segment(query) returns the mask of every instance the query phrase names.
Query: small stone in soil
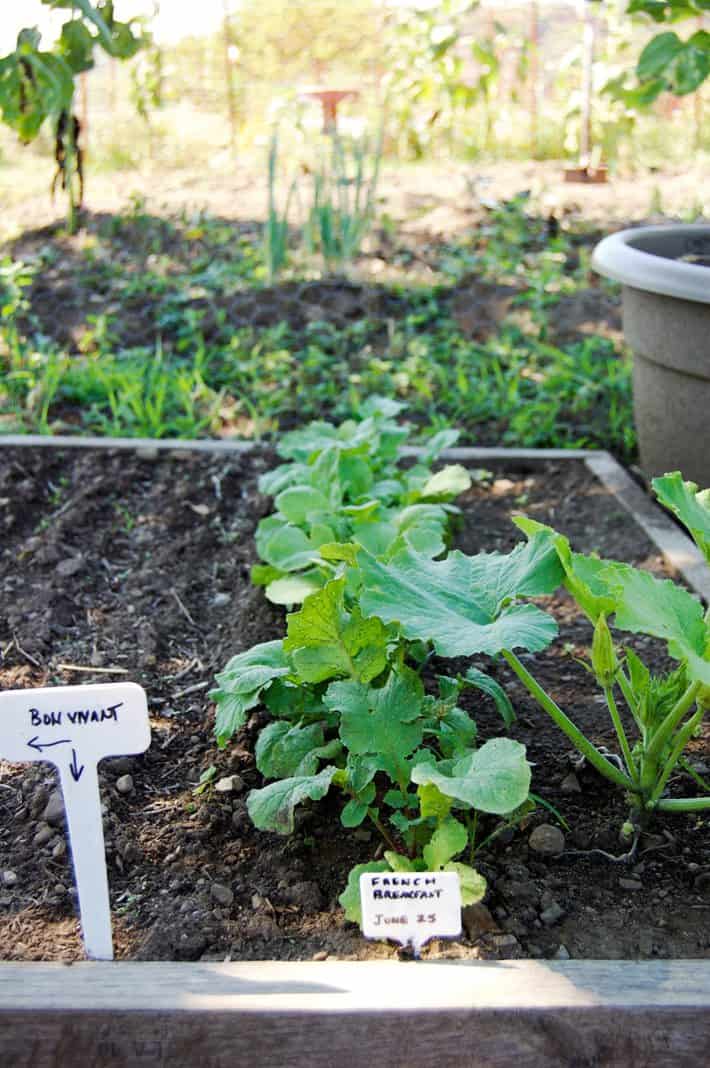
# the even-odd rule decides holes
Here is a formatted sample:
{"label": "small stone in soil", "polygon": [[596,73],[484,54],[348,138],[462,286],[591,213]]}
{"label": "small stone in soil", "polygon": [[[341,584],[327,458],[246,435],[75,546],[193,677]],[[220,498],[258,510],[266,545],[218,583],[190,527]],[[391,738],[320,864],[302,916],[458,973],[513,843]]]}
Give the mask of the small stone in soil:
{"label": "small stone in soil", "polygon": [[123,795],[131,793],[134,788],[134,782],[132,776],[129,774],[124,774],[116,782],[116,790]]}
{"label": "small stone in soil", "polygon": [[75,575],[84,568],[84,560],[83,556],[80,555],[63,560],[56,567],[57,574],[62,577],[71,577]]}
{"label": "small stone in soil", "polygon": [[462,911],[462,923],[467,936],[472,941],[477,940],[482,934],[499,931],[499,926],[485,905],[479,903],[465,907]]}
{"label": "small stone in soil", "polygon": [[62,826],[65,815],[65,809],[62,794],[60,790],[53,790],[42,815],[42,821],[56,827]]}
{"label": "small stone in soil", "polygon": [[622,878],[619,879],[619,888],[626,890],[633,891],[642,889],[642,882],[636,879]]}
{"label": "small stone in soil", "polygon": [[212,600],[212,606],[216,608],[225,607],[231,602],[231,595],[224,592],[220,592],[215,595]]}
{"label": "small stone in soil", "polygon": [[321,962],[326,960],[328,956],[327,951],[320,951],[313,954],[312,959],[315,962]]}
{"label": "small stone in soil", "polygon": [[17,884],[18,877],[15,871],[10,870],[6,870],[2,872],[2,885],[6,887],[11,887]]}
{"label": "small stone in soil", "polygon": [[231,906],[234,900],[234,894],[231,888],[219,883],[213,883],[210,890],[212,898],[220,905],[227,907]]}
{"label": "small stone in soil", "polygon": [[52,857],[57,859],[65,855],[67,848],[66,843],[63,839],[59,839],[53,847],[52,850]]}
{"label": "small stone in soil", "polygon": [[534,829],[531,834],[528,841],[530,848],[534,851],[542,855],[558,855],[564,851],[565,845],[565,839],[563,833],[559,828],[549,824],[541,824]]}
{"label": "small stone in soil", "polygon": [[582,789],[579,780],[574,772],[570,772],[562,781],[560,785],[561,792],[565,794],[577,794],[582,792]]}
{"label": "small stone in soil", "polygon": [[545,926],[551,926],[558,922],[565,915],[565,911],[556,901],[551,904],[540,913],[540,919]]}
{"label": "small stone in soil", "polygon": [[560,960],[568,960],[572,958],[568,950],[564,944],[561,944],[558,948],[553,957],[553,959]]}
{"label": "small stone in soil", "polygon": [[701,893],[707,894],[710,890],[710,872],[703,872],[696,877],[694,881],[694,888]]}
{"label": "small stone in soil", "polygon": [[42,846],[48,843],[55,835],[55,830],[47,824],[40,824],[39,828],[33,839],[33,844],[37,846]]}
{"label": "small stone in soil", "polygon": [[241,776],[235,774],[230,776],[223,777],[216,782],[214,788],[217,793],[223,793],[240,792],[244,786]]}

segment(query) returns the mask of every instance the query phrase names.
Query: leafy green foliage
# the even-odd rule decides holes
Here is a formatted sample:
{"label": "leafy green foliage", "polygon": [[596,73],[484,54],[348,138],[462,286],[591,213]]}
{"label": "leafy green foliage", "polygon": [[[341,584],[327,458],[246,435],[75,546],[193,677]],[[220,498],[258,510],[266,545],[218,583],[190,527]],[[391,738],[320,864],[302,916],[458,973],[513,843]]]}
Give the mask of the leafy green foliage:
{"label": "leafy green foliage", "polygon": [[534,539],[525,546],[518,546],[511,555],[484,554],[471,558],[455,551],[442,561],[431,561],[407,548],[402,549],[387,565],[364,553],[359,557],[363,581],[362,605],[365,612],[379,615],[386,623],[397,622],[407,638],[432,640],[437,652],[443,656],[459,656],[483,653],[494,656],[503,649],[520,648],[535,652],[544,648],[556,637],[557,629],[553,620],[535,606],[512,603],[517,596],[550,593],[559,585],[561,574],[556,555],[545,540]]}
{"label": "leafy green foliage", "polygon": [[653,480],[652,484],[659,501],[667,508],[686,526],[707,561],[710,565],[710,490],[699,491],[695,483],[684,481],[680,472],[674,472]]}
{"label": "leafy green foliage", "polygon": [[[448,422],[460,429],[462,443],[610,448],[624,459],[633,459],[635,442],[631,409],[630,365],[607,339],[592,337],[559,345],[549,336],[554,303],[587,287],[586,260],[577,256],[575,233],[547,238],[543,221],[532,216],[521,197],[494,208],[472,237],[434,249],[435,284],[425,287],[373,286],[372,295],[393,305],[393,317],[386,330],[379,315],[361,316],[344,326],[316,320],[304,326],[235,327],[230,302],[253,295],[261,303],[265,275],[259,234],[245,235],[238,227],[200,211],[165,218],[148,214],[139,199],[124,213],[101,220],[87,219],[87,244],[81,254],[65,262],[61,242],[51,240],[21,271],[45,275],[43,284],[70,285],[85,304],[85,318],[75,326],[81,352],[67,351],[58,326],[37,304],[29,313],[18,308],[2,324],[15,335],[11,367],[0,352],[5,390],[0,409],[7,430],[159,437],[237,436],[254,438],[313,419],[339,421],[362,419],[367,398],[374,393],[403,401],[424,445]],[[528,329],[506,319],[485,343],[465,337],[451,313],[451,288],[469,273],[513,284],[521,291],[515,303],[531,321]],[[262,302],[275,309],[273,290],[265,289]]]}
{"label": "leafy green foliage", "polygon": [[274,680],[286,676],[290,669],[284,655],[283,644],[280,640],[261,644],[231,658],[221,673],[216,676],[218,687],[210,692],[209,696],[217,706],[216,733],[218,744],[224,745],[231,736],[245,724],[247,712],[258,704],[263,693]]}
{"label": "leafy green foliage", "polygon": [[[345,422],[338,427],[321,420],[284,436],[278,450],[289,461],[261,478],[260,489],[275,496],[276,513],[261,520],[256,533],[257,550],[270,569],[257,568],[253,579],[266,587],[266,597],[279,603],[298,602],[302,591],[308,592],[332,576],[334,563],[354,560],[359,545],[375,556],[388,555],[396,545],[409,544],[425,555],[436,556],[445,551],[447,529],[455,510],[449,501],[472,485],[469,473],[459,465],[450,465],[432,475],[429,465],[443,447],[457,439],[449,433],[430,444],[427,459],[405,469],[400,466],[400,445],[408,429],[394,421],[403,405],[372,396],[363,408],[364,419]],[[294,572],[306,571],[304,586],[291,581]],[[312,601],[311,614],[326,606]]]}
{"label": "leafy green foliage", "polygon": [[[623,757],[624,769],[622,773],[606,759],[555,703],[510,649],[503,653],[507,661],[539,704],[601,773],[626,789],[637,824],[645,821],[653,810],[688,811],[710,807],[710,797],[671,800],[664,797],[666,785],[675,768],[682,762],[682,753],[705,716],[707,687],[710,683],[710,625],[700,603],[681,586],[629,565],[573,553],[566,538],[538,523],[520,518],[516,522],[532,540],[547,541],[555,550],[562,566],[564,584],[595,626],[591,655],[593,673],[602,688]],[[659,498],[681,517],[703,546],[706,526],[705,496],[676,473],[655,481]],[[612,631],[645,634],[666,641],[668,652],[680,665],[672,673],[654,677],[634,651],[617,646]],[[615,691],[618,686],[639,734],[632,747],[617,708]]]}
{"label": "leafy green foliage", "polygon": [[[710,33],[701,27],[684,41],[675,31],[667,30],[654,36],[644,48],[637,62],[636,71],[638,86],[624,94],[627,102],[633,106],[646,106],[654,101],[665,90],[680,96],[695,92],[710,74]],[[671,23],[702,15],[710,10],[707,0],[631,0],[628,7],[629,14],[643,13],[649,16],[657,23]]]}
{"label": "leafy green foliage", "polygon": [[415,767],[412,772],[412,781],[424,785],[433,785],[443,794],[480,811],[505,815],[520,807],[528,797],[531,777],[530,768],[525,756],[525,747],[509,738],[497,738],[489,741],[479,749],[463,757],[448,768],[441,769],[427,763]]}
{"label": "leafy green foliage", "polygon": [[[333,785],[342,792],[341,825],[351,829],[370,819],[389,847],[384,870],[450,870],[459,873],[465,904],[481,899],[486,881],[458,855],[476,850],[474,811],[512,820],[529,795],[530,773],[522,745],[502,738],[477,748],[477,725],[458,702],[465,687],[491,696],[507,726],[513,721],[513,707],[499,683],[475,667],[464,677],[439,676],[437,693],[427,693],[420,672],[430,653],[440,646],[437,615],[399,597],[400,609],[380,612],[370,604],[373,569],[390,567],[388,545],[379,559],[358,545],[359,521],[376,525],[381,501],[412,501],[401,510],[445,507],[426,503],[430,496],[440,502],[468,484],[468,474],[458,467],[438,478],[422,460],[404,471],[397,466],[403,432],[392,420],[400,406],[375,397],[366,405],[363,421],[339,427],[320,421],[284,437],[279,450],[290,462],[264,476],[261,487],[275,493],[282,514],[278,525],[267,520],[259,531],[269,564],[256,573],[260,582],[272,578],[275,536],[292,539],[287,552],[313,554],[318,525],[354,541],[323,541],[323,571],[332,570],[322,587],[307,595],[300,610],[288,614],[285,640],[263,645],[232,659],[218,678],[216,730],[220,746],[245,722],[246,712],[259,701],[267,706],[273,719],[261,730],[256,746],[256,766],[269,783],[249,793],[248,808],[256,827],[285,834],[293,830],[297,805],[322,798]],[[390,566],[397,567],[402,553],[411,554],[420,568],[419,585],[426,585],[433,567],[439,568],[436,593],[446,613],[448,596],[458,605],[470,596],[479,616],[513,618],[517,593],[536,594],[548,590],[560,570],[554,550],[538,539],[507,557],[466,558],[457,553],[437,564],[409,547],[410,527],[394,522],[398,549]],[[357,866],[341,899],[349,917],[360,911],[355,879],[364,868]],[[461,593],[457,576],[445,570],[449,560],[461,567],[468,561],[469,588]],[[429,444],[427,462],[456,438],[445,429]],[[533,606],[521,606],[525,618],[548,619]],[[528,621],[527,646],[535,645],[534,624]]]}

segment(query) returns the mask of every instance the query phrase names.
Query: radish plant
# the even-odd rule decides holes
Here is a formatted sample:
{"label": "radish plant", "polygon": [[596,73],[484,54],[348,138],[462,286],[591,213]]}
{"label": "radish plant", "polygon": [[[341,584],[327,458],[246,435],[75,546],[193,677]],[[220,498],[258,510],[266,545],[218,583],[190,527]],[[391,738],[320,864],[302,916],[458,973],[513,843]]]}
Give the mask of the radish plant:
{"label": "radish plant", "polygon": [[433,474],[431,465],[441,451],[457,441],[457,431],[444,430],[432,437],[419,461],[404,469],[401,447],[410,429],[395,420],[405,406],[393,400],[371,396],[362,407],[360,421],[346,421],[338,427],[320,420],[283,436],[277,450],[288,462],[261,476],[259,490],[274,497],[277,511],[260,522],[256,534],[256,548],[263,562],[251,571],[254,583],[266,586],[266,598],[278,604],[296,604],[331,578],[343,557],[339,546],[352,540],[376,555],[386,553],[403,538],[429,557],[445,552],[449,527],[458,510],[451,501],[471,486],[470,474],[460,465],[449,465]]}

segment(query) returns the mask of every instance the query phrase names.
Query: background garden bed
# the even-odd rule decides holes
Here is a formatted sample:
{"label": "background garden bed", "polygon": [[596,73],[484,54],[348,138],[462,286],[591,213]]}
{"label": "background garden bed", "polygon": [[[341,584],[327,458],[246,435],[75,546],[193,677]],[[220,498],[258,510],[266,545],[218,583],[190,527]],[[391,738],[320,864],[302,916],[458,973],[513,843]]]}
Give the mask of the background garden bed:
{"label": "background garden bed", "polygon": [[[372,855],[377,843],[368,834],[343,835],[336,805],[326,803],[305,813],[292,840],[255,832],[246,814],[245,795],[261,779],[253,766],[252,743],[263,721],[257,712],[234,744],[219,754],[213,744],[209,690],[214,674],[234,652],[281,635],[283,616],[249,581],[255,523],[271,506],[256,490],[256,478],[275,458],[267,452],[6,447],[0,454],[0,495],[4,500],[0,685],[3,689],[130,678],[146,688],[153,719],[153,745],[144,757],[106,761],[101,774],[117,956],[136,959],[224,960],[390,957],[391,947],[367,943],[343,918],[336,901],[349,866]],[[625,814],[622,798],[587,768],[573,773],[566,742],[530,703],[506,669],[493,667],[519,712],[513,735],[528,745],[535,791],[564,815],[566,856],[551,858],[531,850],[527,840],[535,823],[554,821],[540,809],[530,823],[479,856],[479,866],[489,879],[488,910],[469,913],[464,937],[455,943],[433,943],[427,954],[484,959],[519,957],[708,957],[709,829],[703,817],[659,820],[631,869],[577,853],[594,847],[621,853],[617,835]],[[70,871],[59,813],[52,804],[53,773],[47,766],[0,766],[0,870],[0,956],[4,959],[75,959],[81,956]],[[577,549],[625,559],[662,574],[668,569],[659,552],[582,460],[496,459],[487,457],[488,472],[462,500],[463,519],[455,544],[466,552],[510,549],[518,537],[509,516],[521,510],[566,532]],[[551,605],[561,625],[561,637],[538,661],[542,682],[598,744],[613,744],[605,716],[581,664],[591,631],[562,594]],[[483,739],[500,730],[486,699],[467,696]],[[216,764],[216,781],[233,775],[231,791],[192,794],[202,772]],[[634,638],[633,644],[660,667],[666,654],[652,639]],[[701,770],[710,758],[706,738],[694,742],[691,757]]]}

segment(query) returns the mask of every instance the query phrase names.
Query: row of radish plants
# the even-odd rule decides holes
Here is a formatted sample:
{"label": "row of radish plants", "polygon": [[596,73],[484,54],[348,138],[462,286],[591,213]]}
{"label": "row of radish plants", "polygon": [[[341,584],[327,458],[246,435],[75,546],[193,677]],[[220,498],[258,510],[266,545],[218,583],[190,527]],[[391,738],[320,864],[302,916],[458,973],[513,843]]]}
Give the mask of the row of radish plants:
{"label": "row of radish plants", "polygon": [[[460,876],[463,904],[475,903],[486,893],[485,879],[475,869],[475,854],[486,842],[481,814],[495,815],[492,835],[522,819],[539,801],[531,791],[531,769],[524,746],[506,735],[514,720],[513,706],[499,682],[478,668],[436,676],[435,692],[427,692],[422,676],[427,662],[481,655],[506,662],[536,701],[589,763],[627,795],[629,818],[623,830],[632,857],[639,834],[657,812],[691,812],[710,807],[710,789],[686,762],[683,751],[699,730],[710,701],[710,627],[701,603],[684,588],[626,564],[575,553],[564,535],[523,516],[513,520],[526,537],[509,554],[483,552],[472,556],[447,549],[458,510],[453,501],[472,484],[469,473],[458,464],[431,470],[439,453],[456,442],[456,431],[443,430],[413,463],[402,456],[409,428],[397,421],[402,405],[372,397],[361,420],[336,426],[319,421],[284,436],[278,451],[286,462],[261,477],[260,490],[274,496],[276,511],[259,523],[255,542],[261,559],[252,576],[273,602],[300,608],[286,614],[286,636],[235,655],[220,673],[214,691],[217,743],[224,748],[258,705],[271,714],[256,743],[256,763],[267,784],[248,795],[248,812],[258,829],[292,834],[297,806],[337,790],[342,794],[341,824],[350,829],[369,821],[383,840],[377,859],[353,868],[340,900],[349,919],[359,920],[359,875],[364,872],[454,871]],[[618,755],[597,748],[545,691],[518,653],[539,654],[558,636],[557,622],[533,598],[551,594],[564,585],[593,626],[589,666],[603,694],[618,740]],[[658,499],[680,519],[710,562],[710,500],[675,472],[653,482]],[[501,735],[478,746],[476,723],[458,700],[468,686],[491,696],[501,716]],[[624,642],[624,634],[645,634],[664,640],[677,666],[669,674],[655,675]],[[668,797],[668,779],[681,766],[695,778],[701,794],[691,798]]]}

